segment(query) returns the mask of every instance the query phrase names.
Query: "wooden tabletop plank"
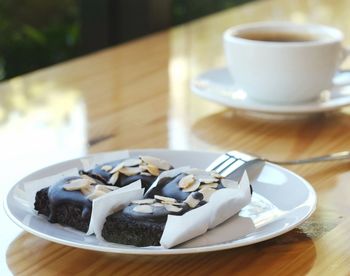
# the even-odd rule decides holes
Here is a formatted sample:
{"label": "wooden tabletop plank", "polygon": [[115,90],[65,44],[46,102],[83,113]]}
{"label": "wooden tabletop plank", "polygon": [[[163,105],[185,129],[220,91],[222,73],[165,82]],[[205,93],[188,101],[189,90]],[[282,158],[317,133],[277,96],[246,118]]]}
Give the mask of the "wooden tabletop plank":
{"label": "wooden tabletop plank", "polygon": [[[236,111],[202,99],[190,93],[189,84],[192,78],[208,69],[225,65],[221,37],[223,31],[229,26],[247,22],[272,19],[322,23],[340,28],[345,33],[345,44],[350,44],[350,2],[345,0],[338,1],[324,0],[315,1],[269,0],[252,2],[165,31],[9,80],[0,84],[0,159],[4,183],[0,188],[1,194],[5,194],[16,181],[27,174],[50,164],[91,153],[121,149],[144,148],[194,149],[220,151],[235,149],[260,155],[277,160],[300,158],[350,149],[350,108],[346,107],[339,111],[296,121],[265,120],[243,116]],[[308,273],[312,275],[348,275],[350,271],[349,211],[350,177],[350,162],[332,162],[287,167],[308,180],[316,190],[318,198],[317,210],[309,220],[290,232],[265,242],[225,251],[177,256],[139,256],[103,253],[74,248],[46,241],[23,231],[8,219],[3,210],[0,211],[0,220],[5,227],[0,228],[0,260],[1,274],[42,275],[103,274],[133,275],[226,274],[249,275],[302,275]],[[348,59],[343,66],[349,68],[350,64]]]}

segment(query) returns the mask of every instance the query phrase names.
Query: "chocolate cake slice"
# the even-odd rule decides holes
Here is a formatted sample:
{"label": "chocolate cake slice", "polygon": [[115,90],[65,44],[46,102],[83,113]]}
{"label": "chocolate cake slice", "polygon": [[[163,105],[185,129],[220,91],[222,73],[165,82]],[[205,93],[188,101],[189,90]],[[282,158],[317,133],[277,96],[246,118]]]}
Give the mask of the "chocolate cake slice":
{"label": "chocolate cake slice", "polygon": [[161,172],[172,167],[168,162],[154,157],[146,156],[142,156],[138,158],[131,158],[112,162],[95,168],[86,172],[81,171],[79,176],[74,176],[63,179],[51,186],[38,191],[35,198],[34,209],[38,211],[38,214],[42,214],[48,217],[49,222],[54,223],[59,223],[63,225],[72,227],[78,230],[85,232],[88,230],[91,216],[93,199],[113,190],[130,184],[141,179],[142,186],[148,189]]}
{"label": "chocolate cake slice", "polygon": [[155,180],[160,173],[173,168],[171,164],[164,160],[160,159],[156,157],[148,156],[140,156],[137,158],[132,158],[110,162],[96,167],[91,170],[85,171],[80,171],[81,174],[85,174],[99,180],[105,184],[109,185],[113,185],[119,187],[123,187],[141,179],[142,187],[147,190]]}
{"label": "chocolate cake slice", "polygon": [[42,214],[48,217],[48,221],[52,223],[59,223],[63,225],[70,226],[78,230],[85,232],[88,230],[91,215],[92,205],[92,199],[102,195],[114,189],[114,187],[101,184],[98,181],[91,178],[76,176],[65,178],[49,187],[42,189],[36,193],[34,209],[38,211],[38,214]]}
{"label": "chocolate cake slice", "polygon": [[108,217],[103,229],[102,234],[105,240],[115,242],[115,243],[130,244],[137,246],[159,245],[160,238],[163,232],[166,220],[169,213],[162,204],[158,206],[154,204],[157,202],[153,199],[150,200],[146,199],[144,201],[140,200],[139,203],[135,203],[131,204],[121,211],[113,214]]}
{"label": "chocolate cake slice", "polygon": [[144,246],[159,245],[162,234],[169,214],[174,215],[181,215],[208,202],[210,197],[216,190],[237,185],[233,181],[221,178],[218,174],[195,169],[191,169],[184,173],[181,173],[174,177],[166,177],[159,180],[158,184],[147,192],[144,199],[134,201],[124,209],[112,214],[107,217],[102,231],[102,235],[104,239],[111,242],[140,246]]}

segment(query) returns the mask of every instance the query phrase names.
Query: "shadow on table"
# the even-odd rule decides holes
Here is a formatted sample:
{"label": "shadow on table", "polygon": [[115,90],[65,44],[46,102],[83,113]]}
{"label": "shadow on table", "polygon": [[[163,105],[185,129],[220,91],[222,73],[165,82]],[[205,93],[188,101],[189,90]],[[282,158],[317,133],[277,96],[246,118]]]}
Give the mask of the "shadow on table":
{"label": "shadow on table", "polygon": [[[348,150],[350,147],[350,122],[349,118],[346,114],[338,113],[315,116],[301,120],[286,120],[282,121],[264,120],[256,118],[251,118],[239,116],[233,111],[228,109],[203,118],[195,122],[191,128],[193,135],[207,143],[217,147],[229,150],[236,149],[261,155],[273,159],[290,159],[294,157],[309,156],[308,149],[317,149],[320,153],[320,149],[324,149],[325,153],[338,150]],[[339,144],[337,148],[328,149],[327,146],[334,142],[334,138],[338,138],[341,133],[343,143]]]}
{"label": "shadow on table", "polygon": [[313,265],[316,254],[314,243],[307,235],[300,230],[296,229],[283,235],[270,240],[253,245],[222,251],[207,253],[185,255],[151,256],[127,255],[98,252],[74,248],[50,242],[27,233],[23,232],[12,242],[7,251],[7,263],[10,269],[15,275],[21,273],[28,275],[32,274],[49,275],[53,274],[66,275],[72,275],[79,273],[95,275],[95,274],[142,275],[167,275],[198,274],[204,275],[209,274],[251,274],[259,272],[259,274],[284,273],[296,271],[301,275],[307,273]]}

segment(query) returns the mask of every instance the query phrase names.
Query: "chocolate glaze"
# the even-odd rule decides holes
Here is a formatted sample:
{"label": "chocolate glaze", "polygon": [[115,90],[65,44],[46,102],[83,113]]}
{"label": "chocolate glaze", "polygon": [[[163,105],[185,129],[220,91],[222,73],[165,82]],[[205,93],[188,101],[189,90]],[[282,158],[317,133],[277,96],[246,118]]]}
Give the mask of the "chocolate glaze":
{"label": "chocolate glaze", "polygon": [[194,194],[193,192],[193,196],[192,194],[193,198],[194,198],[201,201],[201,199],[202,201],[204,197],[202,193],[196,192]]}
{"label": "chocolate glaze", "polygon": [[178,185],[179,181],[187,174],[182,173],[173,178],[167,177],[160,179],[157,186],[148,191],[147,196],[149,198],[154,198],[154,195],[159,195],[167,197],[175,198],[177,201],[181,202],[185,200],[188,196],[191,193],[187,192],[183,192],[179,186]]}
{"label": "chocolate glaze", "polygon": [[[127,176],[123,174],[119,174],[118,180],[117,181],[114,186],[123,187],[132,183],[138,180],[141,180],[142,186],[144,188],[147,190],[155,180],[158,177],[154,176],[150,176],[144,175],[139,174],[131,176]],[[110,179],[111,175],[110,173],[106,171],[101,169],[103,166],[108,165],[114,167],[123,161],[124,160],[117,160],[119,161],[115,161],[103,164],[98,166],[91,170],[87,171],[80,171],[80,174],[86,174],[103,182],[104,184],[109,185],[108,180]]]}
{"label": "chocolate glaze", "polygon": [[[173,178],[166,177],[159,180],[159,182],[157,186],[148,191],[147,196],[149,198],[154,198],[154,195],[159,195],[174,198],[179,202],[185,201],[191,192],[185,192],[180,188],[178,184],[181,179],[188,174],[182,173],[180,174]],[[220,181],[219,184],[217,188],[215,189],[219,189],[223,188]],[[201,194],[197,196],[202,196]]]}
{"label": "chocolate glaze", "polygon": [[[173,178],[167,177],[160,179],[157,186],[148,191],[146,198],[154,198],[155,195],[157,195],[174,198],[179,202],[185,201],[190,194],[196,199],[199,200],[197,207],[204,205],[207,202],[203,200],[203,195],[199,192],[185,192],[180,188],[178,184],[181,179],[188,174],[182,173]],[[133,219],[140,220],[156,222],[165,223],[169,214],[174,215],[181,215],[192,209],[188,205],[187,203],[183,203],[183,205],[178,207],[184,208],[179,212],[170,212],[163,207],[153,207],[153,213],[146,213],[136,212],[132,209],[137,205],[131,204],[121,211],[125,215]],[[220,181],[216,189],[222,189],[223,187]]]}
{"label": "chocolate glaze", "polygon": [[179,212],[169,212],[165,207],[159,206],[152,206],[154,212],[150,213],[146,213],[136,212],[132,209],[137,206],[139,205],[136,204],[131,204],[124,208],[121,212],[128,217],[132,218],[133,220],[144,221],[157,222],[161,223],[166,222],[168,214],[177,215],[181,215],[186,212],[189,208],[187,204],[184,204],[184,206],[182,206],[183,210]]}
{"label": "chocolate glaze", "polygon": [[53,223],[57,222],[57,216],[59,215],[57,211],[58,207],[67,204],[74,205],[81,209],[81,219],[86,220],[90,220],[91,213],[92,207],[92,202],[84,195],[79,191],[69,191],[65,190],[63,186],[68,183],[72,180],[81,178],[77,176],[72,176],[74,177],[69,177],[64,179],[49,187],[48,193],[50,214],[48,220]]}

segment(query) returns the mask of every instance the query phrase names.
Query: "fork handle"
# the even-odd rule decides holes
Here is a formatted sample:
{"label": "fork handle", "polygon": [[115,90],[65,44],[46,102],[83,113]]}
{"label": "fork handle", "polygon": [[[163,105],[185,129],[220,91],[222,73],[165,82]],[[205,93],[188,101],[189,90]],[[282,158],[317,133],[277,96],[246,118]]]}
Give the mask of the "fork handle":
{"label": "fork handle", "polygon": [[309,158],[297,160],[279,161],[273,161],[265,159],[265,161],[283,165],[293,165],[300,164],[313,163],[317,162],[330,161],[343,160],[350,159],[350,151],[342,151],[344,152],[340,152],[327,155]]}

